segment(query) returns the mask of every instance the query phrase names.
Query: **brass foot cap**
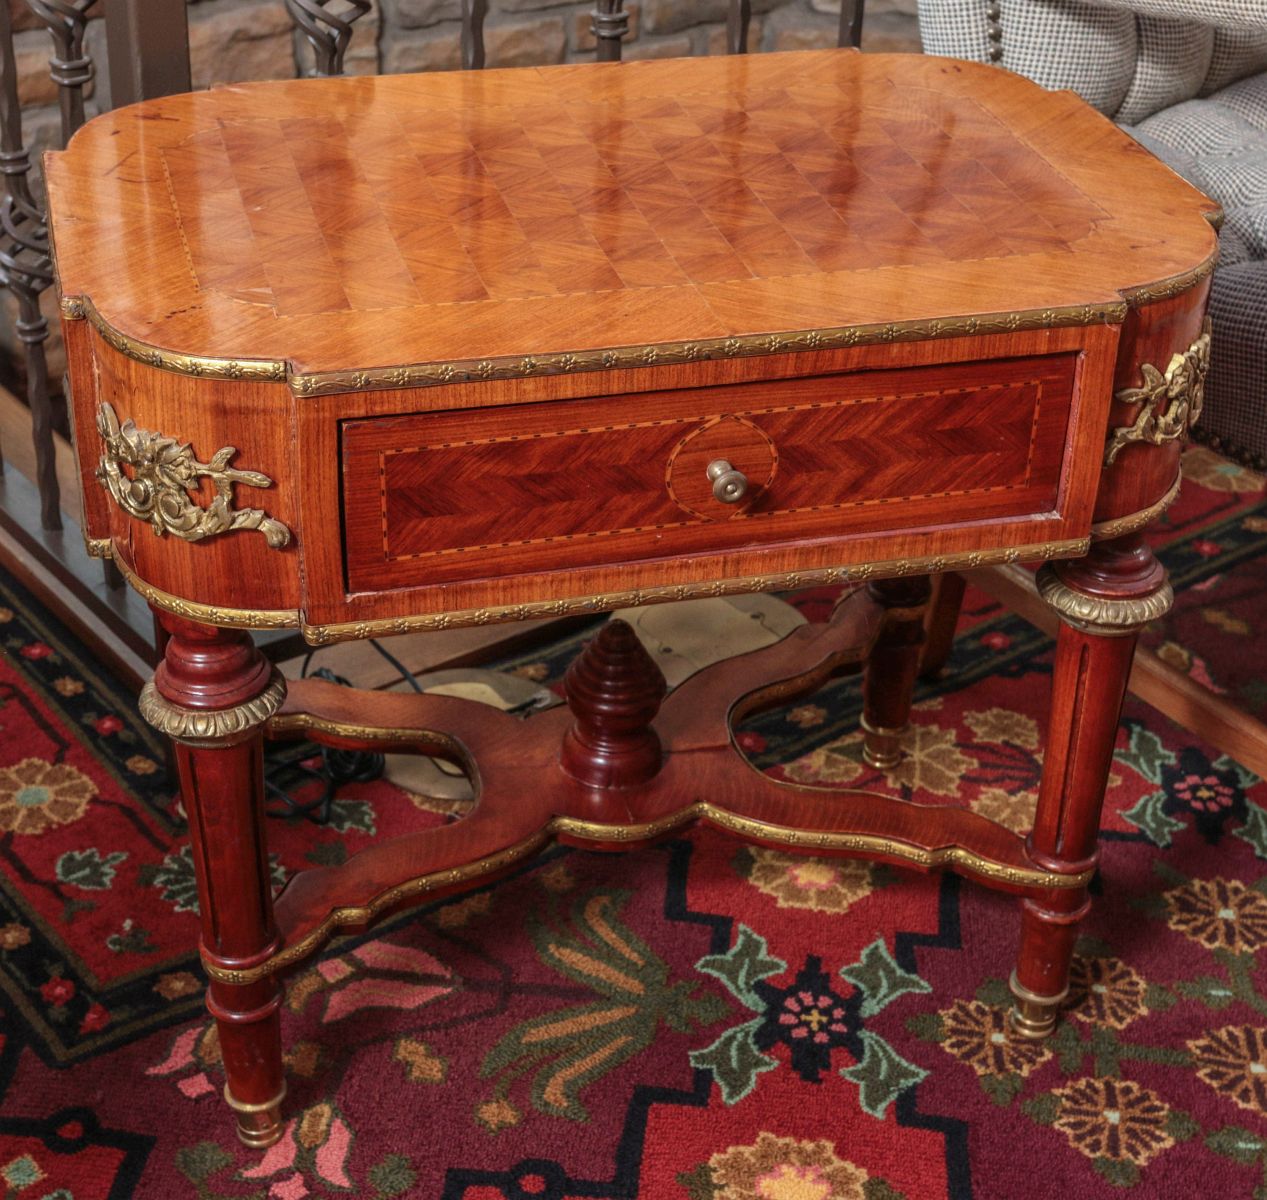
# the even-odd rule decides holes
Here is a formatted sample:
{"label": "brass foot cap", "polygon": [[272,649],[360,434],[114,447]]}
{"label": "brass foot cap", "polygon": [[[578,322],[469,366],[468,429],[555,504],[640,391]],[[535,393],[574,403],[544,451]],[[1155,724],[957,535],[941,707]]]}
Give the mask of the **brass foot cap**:
{"label": "brass foot cap", "polygon": [[238,1116],[237,1130],[240,1141],[250,1149],[265,1149],[277,1143],[281,1138],[284,1127],[281,1117],[280,1106],[271,1112],[256,1114],[250,1117]]}
{"label": "brass foot cap", "polygon": [[1016,1001],[1010,1013],[1009,1027],[1015,1035],[1031,1040],[1045,1039],[1054,1031],[1060,1008],[1069,993],[1067,988],[1057,995],[1048,997],[1040,996],[1021,985],[1014,971],[1008,984]]}
{"label": "brass foot cap", "polygon": [[1010,1012],[1009,1025],[1012,1033],[1028,1040],[1042,1040],[1051,1035],[1057,1022],[1057,1009],[1035,1011],[1033,1006],[1024,1005],[1019,1000]]}
{"label": "brass foot cap", "polygon": [[264,1149],[275,1144],[282,1136],[284,1125],[281,1114],[281,1108],[285,1093],[285,1087],[270,1101],[257,1104],[244,1103],[233,1097],[226,1083],[224,1091],[225,1102],[236,1112],[238,1135],[243,1144],[253,1149]]}
{"label": "brass foot cap", "polygon": [[899,764],[903,756],[899,741],[909,726],[893,727],[878,726],[871,724],[864,715],[859,722],[865,735],[862,756],[865,763],[878,770],[891,770]]}
{"label": "brass foot cap", "polygon": [[902,753],[900,749],[890,749],[886,747],[874,747],[864,743],[862,754],[863,759],[866,764],[876,769],[886,771],[894,769],[902,760]]}

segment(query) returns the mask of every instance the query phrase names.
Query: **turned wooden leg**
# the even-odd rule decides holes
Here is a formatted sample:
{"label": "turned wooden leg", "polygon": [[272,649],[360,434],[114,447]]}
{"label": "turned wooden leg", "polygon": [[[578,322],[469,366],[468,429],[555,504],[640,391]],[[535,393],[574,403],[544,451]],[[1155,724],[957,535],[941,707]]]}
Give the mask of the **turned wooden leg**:
{"label": "turned wooden leg", "polygon": [[628,623],[617,619],[606,623],[568,670],[565,679],[566,699],[575,719],[564,738],[560,761],[565,773],[592,788],[624,788],[644,784],[659,772],[662,759],[661,743],[651,724],[658,712],[667,688],[665,678]]}
{"label": "turned wooden leg", "polygon": [[924,575],[881,580],[868,584],[869,595],[885,609],[884,625],[868,659],[864,684],[862,727],[865,734],[862,758],[873,767],[884,770],[894,768],[901,759],[900,739],[908,724],[914,686],[925,637],[924,617],[931,593],[929,578]]}
{"label": "turned wooden leg", "polygon": [[[1167,611],[1173,598],[1164,571],[1138,534],[1115,541],[1096,544],[1085,560],[1042,567],[1037,580],[1041,596],[1061,617],[1053,676],[1051,712],[1035,824],[1027,842],[1031,858],[1042,866],[1067,875],[1095,867],[1100,815],[1138,630]],[[1090,907],[1086,887],[1049,892],[1045,899],[1023,899],[1020,950],[1010,986],[1017,1001],[1012,1015],[1012,1030],[1025,1037],[1042,1038],[1053,1030],[1061,1004],[1067,995],[1070,963],[1078,924]]]}
{"label": "turned wooden leg", "polygon": [[263,722],[279,708],[285,693],[283,679],[244,633],[195,624],[163,613],[159,617],[169,637],[154,678],[141,692],[141,712],[155,727],[173,739],[183,801],[189,824],[200,906],[202,958],[211,978],[206,1004],[217,1023],[226,1076],[225,1099],[235,1111],[239,1136],[250,1147],[265,1147],[277,1141],[282,1131],[280,1109],[284,1091],[279,1023],[280,985],[273,975],[243,986],[232,982],[234,973],[261,963],[276,951],[277,942],[264,831],[262,741]]}
{"label": "turned wooden leg", "polygon": [[935,585],[931,611],[926,624],[926,640],[920,661],[919,675],[924,678],[934,678],[941,672],[951,652],[963,601],[966,584],[963,574],[951,572],[939,576]]}

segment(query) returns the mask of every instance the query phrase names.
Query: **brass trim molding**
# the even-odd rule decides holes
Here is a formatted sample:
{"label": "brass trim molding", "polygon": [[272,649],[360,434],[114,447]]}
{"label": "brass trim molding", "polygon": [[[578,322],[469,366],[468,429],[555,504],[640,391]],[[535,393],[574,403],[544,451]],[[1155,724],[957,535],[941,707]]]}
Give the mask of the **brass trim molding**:
{"label": "brass trim molding", "polygon": [[643,346],[401,365],[305,374],[294,372],[287,361],[204,356],[170,351],[123,333],[110,324],[87,296],[61,297],[60,312],[68,320],[87,319],[114,350],[144,364],[188,377],[286,383],[301,397],[352,391],[435,386],[459,382],[509,379],[827,349],[900,341],[915,341],[1105,323],[1121,324],[1129,310],[1181,294],[1213,272],[1217,252],[1196,267],[1150,284],[1125,290],[1118,301],[967,316],[831,327],[776,334],[754,334]]}
{"label": "brass trim molding", "polygon": [[1092,871],[1066,875],[1049,871],[1037,866],[1031,868],[1015,867],[1000,863],[960,846],[952,846],[926,850],[889,838],[872,835],[797,830],[769,824],[727,812],[705,802],[693,807],[700,809],[697,818],[746,837],[772,840],[794,848],[813,850],[843,850],[890,856],[929,870],[953,866],[965,873],[1016,886],[1064,889],[1081,887],[1091,880]]}
{"label": "brass trim molding", "polygon": [[280,738],[302,734],[321,733],[331,736],[374,743],[377,747],[406,746],[422,742],[444,749],[459,761],[465,762],[470,758],[466,747],[455,737],[435,730],[413,727],[368,726],[335,721],[306,712],[274,714],[267,722],[266,733],[269,737]]}
{"label": "brass trim molding", "polygon": [[[149,524],[157,537],[167,533],[193,543],[233,531],[259,531],[272,549],[284,548],[291,540],[290,530],[284,523],[255,508],[234,509],[234,484],[267,489],[274,482],[262,473],[228,466],[237,451],[235,446],[223,446],[207,464],[196,459],[190,444],[160,433],[142,429],[130,418],[121,423],[111,403],[101,402],[97,411],[97,429],[104,446],[96,476],[124,513]],[[215,491],[215,498],[205,508],[194,500],[203,480],[209,480]]]}
{"label": "brass trim molding", "polygon": [[1125,290],[1121,294],[1130,308],[1137,308],[1161,300],[1172,298],[1190,289],[1213,272],[1219,253],[1217,249],[1202,263],[1196,267],[1150,284]]}
{"label": "brass trim molding", "polygon": [[289,384],[298,395],[309,396],[370,389],[419,388],[454,383],[517,379],[554,375],[836,349],[873,344],[930,340],[1072,326],[1122,323],[1129,308],[1126,302],[957,317],[822,328],[788,333],[747,335],[617,348],[370,369],[291,375]]}
{"label": "brass trim molding", "polygon": [[1091,538],[1075,538],[1002,549],[888,560],[844,566],[631,590],[620,592],[398,618],[373,618],[355,622],[309,624],[298,610],[253,610],[206,604],[175,596],[141,579],[121,558],[115,560],[130,585],[149,603],[188,619],[225,628],[268,629],[298,627],[310,645],[325,645],[341,641],[550,617],[599,613],[620,608],[691,599],[784,590],[915,574],[934,574],[1010,562],[1044,561],[1086,555]]}
{"label": "brass trim molding", "polygon": [[1036,581],[1039,595],[1065,622],[1078,629],[1102,636],[1127,636],[1164,615],[1173,604],[1173,590],[1167,581],[1154,592],[1141,597],[1111,598],[1094,596],[1074,589],[1065,584],[1053,566],[1049,564],[1039,569]]}
{"label": "brass trim molding", "polygon": [[697,802],[658,820],[633,825],[615,826],[569,817],[555,817],[542,830],[504,849],[463,866],[439,870],[390,887],[363,905],[341,906],[331,911],[318,927],[268,959],[249,968],[225,968],[202,959],[208,977],[224,983],[239,985],[254,983],[306,957],[342,927],[366,925],[379,914],[409,898],[477,879],[516,863],[558,836],[611,844],[650,840],[701,819],[735,834],[809,851],[843,851],[890,856],[924,869],[953,868],[994,881],[1025,888],[1070,889],[1086,886],[1094,871],[1065,875],[1037,867],[1017,867],[1000,863],[957,845],[928,850],[882,836],[824,831],[807,831],[769,824],[725,811],[707,802]]}
{"label": "brass trim molding", "polygon": [[301,614],[296,610],[241,609],[207,604],[178,597],[159,588],[140,578],[122,557],[112,555],[129,585],[148,603],[187,619],[224,628],[271,629],[300,627]]}
{"label": "brass trim molding", "polygon": [[210,978],[223,983],[244,985],[256,982],[301,960],[314,951],[340,928],[366,924],[384,911],[410,898],[485,876],[512,865],[543,847],[549,840],[548,829],[544,829],[511,846],[459,867],[444,869],[403,882],[378,894],[366,905],[338,907],[331,911],[318,927],[293,944],[286,947],[270,958],[250,968],[223,968],[202,957],[204,969]]}
{"label": "brass trim molding", "polygon": [[281,361],[225,358],[178,353],[164,349],[122,333],[102,317],[88,297],[63,297],[60,302],[61,315],[67,319],[87,319],[107,344],[124,356],[153,367],[188,377],[243,381],[286,383],[289,375],[288,363]]}
{"label": "brass trim molding", "polygon": [[212,747],[233,744],[254,732],[279,710],[286,694],[285,679],[274,666],[268,684],[262,692],[241,704],[226,709],[204,710],[191,709],[171,703],[159,694],[152,680],[144,685],[138,703],[141,714],[155,729],[179,742],[195,747]]}
{"label": "brass trim molding", "polygon": [[832,327],[787,333],[747,335],[602,349],[303,374],[292,371],[286,362],[275,360],[226,359],[171,352],[119,332],[104,319],[87,297],[66,297],[61,300],[61,314],[68,319],[87,319],[114,350],[149,366],[192,377],[287,383],[301,397],[353,391],[427,387],[453,383],[523,378],[839,348],[871,344],[927,340],[1062,327],[1122,323],[1131,304],[1124,301],[968,316]]}
{"label": "brass trim molding", "polygon": [[301,623],[302,634],[311,645],[323,645],[339,641],[537,618],[596,613],[622,608],[698,598],[786,590],[879,578],[964,570],[1000,563],[1078,557],[1086,553],[1091,539],[1079,538],[1003,549],[872,562],[845,566],[726,579],[695,584],[671,585],[589,596],[399,618],[381,618],[355,622],[320,624]]}
{"label": "brass trim molding", "polygon": [[1149,525],[1167,509],[1178,496],[1182,483],[1181,473],[1162,498],[1145,509],[1091,525],[1091,538],[1093,542],[1106,540],[1136,531]]}
{"label": "brass trim molding", "polygon": [[1120,404],[1142,406],[1132,424],[1114,429],[1107,442],[1104,463],[1111,466],[1124,446],[1137,442],[1157,446],[1184,438],[1199,419],[1203,408],[1205,381],[1209,370],[1211,342],[1211,322],[1207,316],[1200,335],[1185,352],[1173,354],[1164,374],[1151,364],[1143,364],[1140,369],[1144,382],[1142,387],[1121,390],[1114,399]]}
{"label": "brass trim molding", "polygon": [[84,541],[86,553],[91,557],[105,559],[113,558],[113,544],[110,538],[95,538],[88,536],[85,532]]}

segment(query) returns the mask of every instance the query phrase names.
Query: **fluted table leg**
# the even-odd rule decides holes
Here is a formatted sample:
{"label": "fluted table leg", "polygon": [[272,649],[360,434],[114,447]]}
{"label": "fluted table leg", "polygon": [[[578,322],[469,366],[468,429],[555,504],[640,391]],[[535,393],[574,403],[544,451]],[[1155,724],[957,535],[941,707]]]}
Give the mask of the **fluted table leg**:
{"label": "fluted table leg", "polygon": [[[1065,875],[1087,871],[1095,865],[1101,811],[1136,641],[1142,626],[1167,612],[1173,597],[1163,569],[1137,534],[1094,546],[1085,560],[1043,567],[1038,578],[1040,594],[1061,617],[1053,676],[1051,713],[1035,824],[1028,843],[1030,856],[1038,865]],[[1067,995],[1070,964],[1078,925],[1089,909],[1088,890],[1080,887],[1050,891],[1044,899],[1023,899],[1020,950],[1010,985],[1016,1000],[1012,1021],[1014,1032],[1026,1037],[1043,1038],[1053,1030],[1061,1004]]]}
{"label": "fluted table leg", "polygon": [[198,625],[164,613],[159,618],[169,637],[162,662],[141,696],[141,712],[156,728],[173,738],[183,802],[189,822],[200,909],[202,958],[211,978],[206,1004],[217,1023],[226,1076],[225,1099],[236,1112],[239,1135],[248,1146],[265,1147],[277,1141],[282,1131],[280,1108],[284,1094],[279,1017],[281,986],[273,975],[245,984],[233,983],[233,975],[267,960],[278,948],[263,822],[262,724],[280,707],[285,691],[283,679],[244,633]]}

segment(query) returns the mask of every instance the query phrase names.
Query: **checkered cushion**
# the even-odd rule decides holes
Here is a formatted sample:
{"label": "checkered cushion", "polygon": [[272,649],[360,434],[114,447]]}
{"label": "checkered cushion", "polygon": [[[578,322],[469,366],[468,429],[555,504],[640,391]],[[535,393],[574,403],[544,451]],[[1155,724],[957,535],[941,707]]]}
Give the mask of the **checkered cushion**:
{"label": "checkered cushion", "polygon": [[[1080,0],[997,0],[1003,37],[1001,64],[1052,89],[1073,89],[1106,115],[1116,113],[1130,89],[1138,53],[1135,14]],[[990,60],[988,0],[918,0],[922,44],[926,52],[985,62]]]}
{"label": "checkered cushion", "polygon": [[[1225,451],[1267,470],[1267,0],[998,0],[1003,65],[1050,87],[1072,88],[1099,109],[1123,123],[1138,140],[1222,204],[1226,217],[1210,306],[1217,336],[1200,435]],[[984,62],[990,60],[990,0],[919,0],[925,50]]]}
{"label": "checkered cushion", "polygon": [[1206,78],[1213,55],[1214,29],[1185,22],[1141,15],[1137,19],[1138,53],[1130,86],[1114,117],[1124,123],[1133,123],[1171,105],[1177,104],[1196,94]]}
{"label": "checkered cushion", "polygon": [[1131,130],[1138,139],[1225,206],[1225,220],[1219,264],[1212,287],[1211,314],[1217,332],[1202,435],[1242,457],[1267,459],[1267,76],[1266,72],[1241,80],[1203,100],[1190,100],[1153,115]]}
{"label": "checkered cushion", "polygon": [[1115,8],[1132,10],[1141,14],[1195,22],[1226,29],[1263,30],[1267,27],[1267,13],[1262,0],[1095,0],[1095,2]]}

